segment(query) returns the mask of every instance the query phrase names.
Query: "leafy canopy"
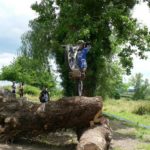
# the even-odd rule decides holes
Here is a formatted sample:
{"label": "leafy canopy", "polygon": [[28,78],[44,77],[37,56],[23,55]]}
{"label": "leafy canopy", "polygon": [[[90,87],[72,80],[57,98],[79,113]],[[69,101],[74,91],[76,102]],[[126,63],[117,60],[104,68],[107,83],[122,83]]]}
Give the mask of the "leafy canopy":
{"label": "leafy canopy", "polygon": [[8,66],[3,67],[1,75],[0,75],[2,80],[6,80],[19,82],[23,82],[27,84],[34,85],[32,86],[37,86],[42,88],[44,86],[50,88],[48,89],[55,88],[56,84],[52,75],[49,71],[42,67],[38,65],[38,61],[27,58],[29,57],[19,56],[16,60],[12,61],[14,62]]}
{"label": "leafy canopy", "polygon": [[134,87],[135,91],[133,97],[133,98],[137,100],[138,99],[145,99],[149,92],[149,89],[150,85],[148,81],[148,79],[145,79],[144,81],[143,76],[141,73],[139,73],[137,74],[136,75],[131,77],[130,82],[133,87]]}
{"label": "leafy canopy", "polygon": [[116,90],[121,83],[121,79],[123,71],[126,70],[127,74],[130,74],[130,70],[133,66],[133,53],[143,59],[145,58],[144,52],[147,51],[150,45],[150,36],[149,32],[147,28],[139,26],[136,19],[133,19],[131,15],[131,11],[135,5],[140,1],[136,0],[68,0],[56,0],[56,3],[52,0],[42,0],[41,3],[36,3],[32,5],[32,9],[38,13],[38,17],[30,22],[31,31],[28,32],[25,38],[26,43],[23,43],[23,47],[22,52],[25,55],[34,59],[38,58],[43,66],[48,66],[48,59],[52,54],[56,59],[62,79],[62,86],[64,87],[65,95],[75,95],[75,90],[76,83],[70,80],[68,76],[69,71],[66,64],[64,56],[64,50],[60,45],[70,43],[74,44],[80,39],[91,42],[92,48],[89,53],[87,59],[88,65],[87,76],[84,83],[84,94],[92,96],[97,94],[101,94],[103,96],[112,94],[114,89]]}

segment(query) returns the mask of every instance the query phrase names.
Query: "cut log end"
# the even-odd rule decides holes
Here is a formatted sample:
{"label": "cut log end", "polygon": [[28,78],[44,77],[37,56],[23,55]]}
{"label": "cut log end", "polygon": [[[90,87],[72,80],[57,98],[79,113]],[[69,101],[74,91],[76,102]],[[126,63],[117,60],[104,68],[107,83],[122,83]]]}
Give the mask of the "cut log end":
{"label": "cut log end", "polygon": [[99,125],[101,126],[96,126],[92,128],[87,129],[82,135],[80,138],[79,142],[77,146],[77,150],[109,150],[112,134],[111,130],[105,125],[106,126],[102,125]]}

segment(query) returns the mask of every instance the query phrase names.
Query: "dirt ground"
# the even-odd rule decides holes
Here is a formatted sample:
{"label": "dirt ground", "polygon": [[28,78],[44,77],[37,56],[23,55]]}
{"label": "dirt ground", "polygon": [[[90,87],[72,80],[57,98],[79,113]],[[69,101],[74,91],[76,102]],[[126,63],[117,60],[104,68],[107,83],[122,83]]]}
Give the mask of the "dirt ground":
{"label": "dirt ground", "polygon": [[150,135],[147,136],[149,136],[149,140],[144,140],[137,138],[136,134],[135,136],[136,131],[134,127],[128,126],[123,122],[118,121],[114,120],[112,121],[111,122],[111,126],[113,130],[113,139],[111,143],[112,150],[150,150],[150,149],[146,149],[145,146],[146,148],[149,144],[150,146]]}
{"label": "dirt ground", "polygon": [[[58,132],[54,134],[55,133],[50,133],[48,137],[49,139],[49,143],[43,142],[44,143],[38,142],[32,142],[34,141],[27,142],[23,140],[24,141],[18,141],[13,144],[7,145],[9,144],[0,144],[0,150],[75,150],[76,144],[77,143],[76,136],[73,132],[67,132],[61,131],[63,132]],[[122,122],[114,120],[111,121],[111,126],[113,130],[113,138],[111,146],[111,150],[148,150],[142,147],[143,144],[145,146],[150,145],[150,139],[147,141],[141,140],[139,139],[133,134],[135,130],[135,128],[126,125]]]}

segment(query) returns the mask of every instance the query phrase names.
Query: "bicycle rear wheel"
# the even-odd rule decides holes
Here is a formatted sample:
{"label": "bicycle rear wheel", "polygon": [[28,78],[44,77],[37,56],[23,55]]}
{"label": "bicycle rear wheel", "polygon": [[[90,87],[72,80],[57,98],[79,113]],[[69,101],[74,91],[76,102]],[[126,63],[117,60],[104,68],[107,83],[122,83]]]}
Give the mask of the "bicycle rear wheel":
{"label": "bicycle rear wheel", "polygon": [[70,70],[74,69],[76,65],[76,61],[74,57],[74,53],[72,48],[71,50],[71,47],[68,46],[65,51],[65,58],[67,61],[68,66]]}

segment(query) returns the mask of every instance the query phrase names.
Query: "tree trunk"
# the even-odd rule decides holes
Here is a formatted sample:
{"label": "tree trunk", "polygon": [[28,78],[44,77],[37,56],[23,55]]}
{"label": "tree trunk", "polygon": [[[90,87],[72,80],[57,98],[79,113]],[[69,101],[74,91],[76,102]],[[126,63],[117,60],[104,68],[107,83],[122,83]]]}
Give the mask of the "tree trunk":
{"label": "tree trunk", "polygon": [[0,93],[0,140],[2,141],[6,141],[15,137],[35,136],[43,133],[47,133],[58,129],[65,128],[85,128],[89,127],[89,123],[94,117],[94,116],[97,112],[97,111],[102,109],[102,98],[100,97],[65,97],[57,101],[53,102],[49,102],[47,103],[45,108],[45,112],[40,112],[40,104],[33,103],[28,101],[23,98],[24,99],[16,99],[11,93],[4,91],[1,90]]}
{"label": "tree trunk", "polygon": [[77,146],[77,150],[108,150],[110,146],[111,138],[111,129],[105,124],[103,125],[97,126],[87,129],[82,135]]}

